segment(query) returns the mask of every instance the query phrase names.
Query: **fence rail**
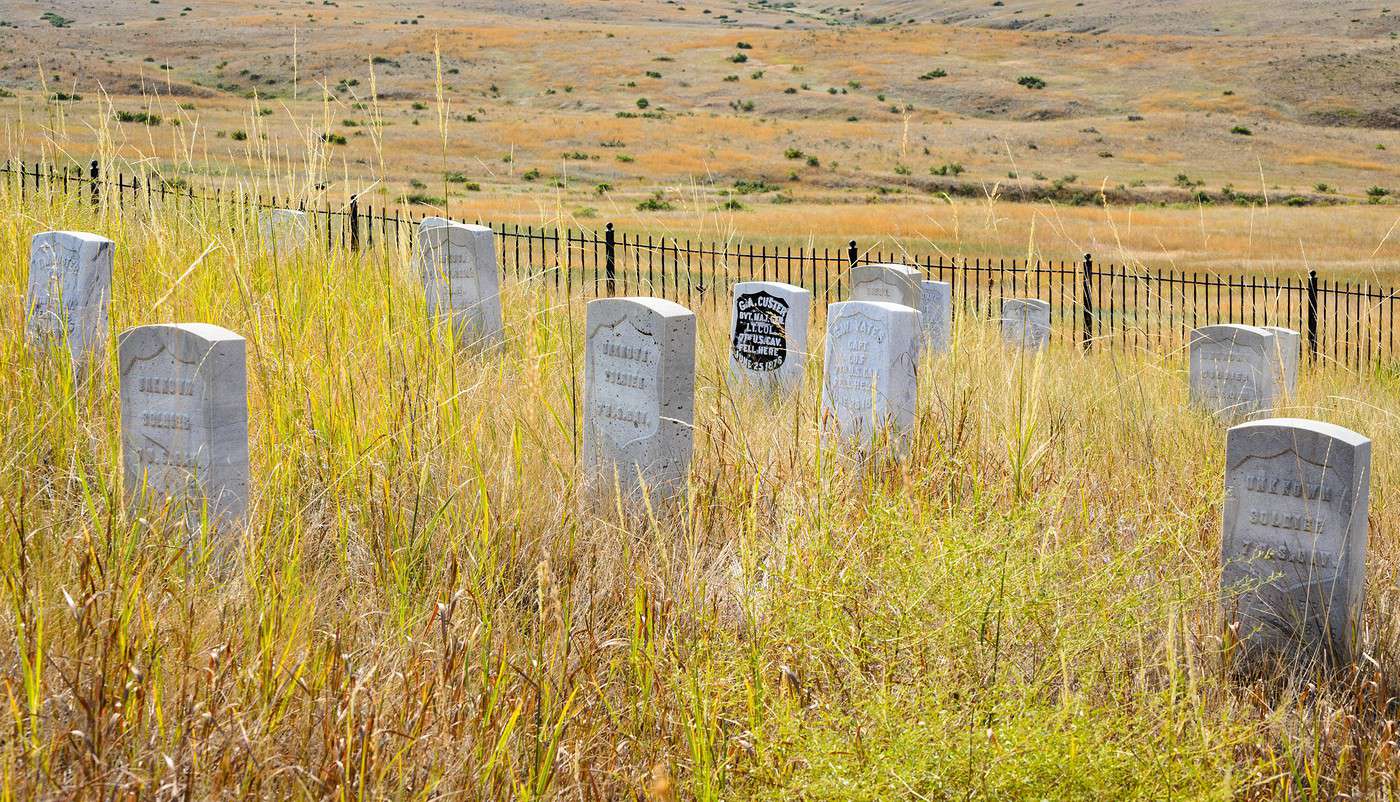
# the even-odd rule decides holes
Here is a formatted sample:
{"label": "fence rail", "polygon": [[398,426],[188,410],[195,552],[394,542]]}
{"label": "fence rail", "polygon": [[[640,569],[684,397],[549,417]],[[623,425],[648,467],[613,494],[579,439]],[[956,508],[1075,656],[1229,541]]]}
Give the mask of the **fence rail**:
{"label": "fence rail", "polygon": [[[1194,327],[1226,322],[1293,328],[1301,333],[1307,358],[1363,370],[1392,368],[1397,360],[1394,339],[1397,288],[1321,279],[1315,271],[1292,277],[1264,277],[1099,265],[1089,253],[1077,261],[969,258],[862,250],[854,240],[842,249],[707,242],[616,230],[611,223],[597,229],[478,222],[495,231],[501,270],[508,279],[545,285],[560,293],[586,298],[639,293],[668,298],[692,308],[726,306],[735,282],[771,279],[805,287],[823,306],[843,299],[843,275],[852,265],[889,262],[918,266],[927,278],[951,284],[955,314],[995,319],[1005,298],[1036,297],[1051,304],[1053,338],[1089,349],[1114,346],[1170,350],[1182,348]],[[366,204],[352,196],[341,208],[229,193],[196,193],[192,186],[154,176],[103,175],[96,160],[86,168],[6,162],[0,173],[13,191],[84,196],[94,206],[185,203],[237,204],[246,209],[300,208],[329,248],[407,248],[424,214]]]}

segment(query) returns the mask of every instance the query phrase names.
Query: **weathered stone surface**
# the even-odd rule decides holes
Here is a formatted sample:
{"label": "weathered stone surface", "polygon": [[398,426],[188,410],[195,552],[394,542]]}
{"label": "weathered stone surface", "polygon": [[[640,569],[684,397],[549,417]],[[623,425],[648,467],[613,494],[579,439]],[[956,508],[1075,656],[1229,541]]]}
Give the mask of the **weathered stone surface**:
{"label": "weathered stone surface", "polygon": [[730,373],[738,381],[769,389],[792,391],[801,385],[807,355],[808,329],[812,294],[805,289],[784,283],[755,281],[735,284],[731,314],[731,344]]}
{"label": "weathered stone surface", "polygon": [[587,305],[583,456],[588,484],[604,490],[614,488],[627,499],[638,499],[645,491],[654,501],[681,496],[686,490],[693,446],[696,320],[694,314],[678,304],[658,298],[629,297],[593,300]]}
{"label": "weathered stone surface", "polygon": [[504,342],[503,318],[500,295],[500,277],[496,259],[494,234],[488,227],[445,222],[420,226],[418,261],[430,315],[450,320],[457,340],[462,346],[495,347]]}
{"label": "weathered stone surface", "polygon": [[31,341],[43,352],[54,346],[66,349],[71,355],[76,374],[84,375],[91,364],[102,359],[106,348],[113,267],[114,243],[93,233],[53,231],[35,235],[31,241],[26,311],[26,330]]}
{"label": "weathered stone surface", "polygon": [[1262,328],[1237,324],[1222,324],[1197,328],[1190,333],[1190,390],[1192,401],[1215,414],[1225,417],[1242,416],[1275,408],[1278,392],[1278,355],[1275,334]]}
{"label": "weathered stone surface", "polygon": [[1051,329],[1050,308],[1047,302],[1036,299],[1004,299],[1002,306],[1002,334],[1004,342],[1031,350],[1042,350],[1049,344]]}
{"label": "weathered stone surface", "polygon": [[826,436],[864,449],[887,433],[891,444],[901,451],[912,432],[915,420],[920,324],[920,312],[905,305],[886,302],[846,301],[829,306],[825,347],[823,403],[824,432]]}
{"label": "weathered stone surface", "polygon": [[945,352],[950,348],[952,325],[952,312],[951,285],[946,282],[926,280],[921,282],[921,295],[920,310],[925,342],[933,353]]}
{"label": "weathered stone surface", "polygon": [[857,265],[850,270],[851,293],[850,301],[871,301],[896,303],[916,309],[920,309],[922,273],[916,268],[894,264]]}
{"label": "weathered stone surface", "polygon": [[192,533],[198,530],[206,500],[208,520],[215,529],[235,529],[246,520],[249,491],[249,456],[245,340],[222,327],[198,323],[140,326],[119,335],[120,386],[124,476],[127,495],[135,502],[161,507],[167,500],[181,509]]}
{"label": "weathered stone surface", "polygon": [[1298,369],[1301,353],[1301,338],[1298,331],[1284,327],[1269,326],[1264,328],[1275,335],[1275,351],[1277,358],[1277,373],[1279,377],[1279,393],[1291,396],[1296,393]]}
{"label": "weathered stone surface", "polygon": [[1222,552],[1222,590],[1226,622],[1248,656],[1263,654],[1306,659],[1326,655],[1344,663],[1352,658],[1364,591],[1371,459],[1371,440],[1343,427],[1310,420],[1277,418],[1246,423],[1230,428],[1227,437]]}
{"label": "weathered stone surface", "polygon": [[261,213],[259,220],[259,228],[264,248],[268,253],[277,254],[289,253],[305,246],[309,240],[311,227],[307,213],[298,210],[288,209],[273,209]]}

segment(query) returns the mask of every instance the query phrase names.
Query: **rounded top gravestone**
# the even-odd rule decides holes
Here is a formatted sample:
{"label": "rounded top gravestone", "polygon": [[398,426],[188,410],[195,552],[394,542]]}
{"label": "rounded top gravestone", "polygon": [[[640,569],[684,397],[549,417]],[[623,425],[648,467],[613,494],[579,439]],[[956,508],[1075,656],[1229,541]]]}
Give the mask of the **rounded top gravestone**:
{"label": "rounded top gravestone", "polygon": [[127,330],[118,337],[124,473],[127,493],[135,500],[144,495],[191,505],[186,514],[192,532],[202,518],[202,502],[208,501],[208,519],[217,527],[241,523],[246,515],[249,488],[246,347],[243,337],[222,327],[200,323],[146,325]]}
{"label": "rounded top gravestone", "polygon": [[67,347],[79,372],[86,373],[86,367],[105,350],[113,267],[114,243],[108,239],[88,232],[48,231],[34,236],[31,241],[26,311],[26,328],[29,338],[42,348],[52,343],[61,343]]}
{"label": "rounded top gravestone", "polygon": [[948,282],[925,280],[920,283],[921,295],[920,307],[924,338],[930,350],[934,353],[940,353],[948,350],[951,341],[952,319],[951,286]]}
{"label": "rounded top gravestone", "polygon": [[822,398],[825,436],[854,447],[865,456],[869,446],[885,435],[897,452],[903,450],[915,423],[920,324],[920,312],[903,305],[887,302],[849,301],[832,304],[828,310]]}
{"label": "rounded top gravestone", "polygon": [[779,282],[751,281],[734,285],[731,312],[731,336],[730,373],[737,381],[790,391],[801,383],[807,351],[808,327],[812,294],[803,288]]}
{"label": "rounded top gravestone", "polygon": [[646,492],[658,500],[679,496],[685,492],[693,446],[695,341],[696,322],[694,314],[681,305],[659,298],[628,297],[592,300],[588,303],[586,328],[583,460],[591,486],[615,487],[621,496],[630,500]]}
{"label": "rounded top gravestone", "polygon": [[1221,418],[1238,417],[1273,409],[1276,403],[1280,378],[1279,355],[1275,334],[1265,329],[1241,324],[1221,324],[1196,328],[1190,335],[1189,377],[1191,400]]}
{"label": "rounded top gravestone", "polygon": [[261,214],[259,220],[259,230],[265,251],[274,255],[288,253],[306,245],[309,240],[311,228],[308,215],[299,209],[271,209]]}
{"label": "rounded top gravestone", "polygon": [[922,273],[916,268],[895,264],[871,264],[854,266],[850,270],[851,291],[849,300],[858,301],[892,302],[918,310],[921,305],[921,286]]}
{"label": "rounded top gravestone", "polygon": [[429,218],[420,224],[415,262],[424,286],[429,313],[435,317],[450,319],[456,339],[461,345],[495,347],[501,345],[505,339],[500,292],[500,281],[493,230],[485,226],[455,223],[438,218]]}
{"label": "rounded top gravestone", "polygon": [[1222,585],[1226,622],[1247,658],[1267,654],[1307,661],[1321,657],[1345,663],[1352,660],[1365,583],[1371,456],[1371,440],[1355,432],[1333,424],[1303,419],[1273,418],[1231,427],[1227,435],[1222,544]]}
{"label": "rounded top gravestone", "polygon": [[1030,350],[1041,350],[1049,344],[1051,326],[1049,302],[1037,299],[1004,299],[1002,306],[1001,320],[1003,341]]}

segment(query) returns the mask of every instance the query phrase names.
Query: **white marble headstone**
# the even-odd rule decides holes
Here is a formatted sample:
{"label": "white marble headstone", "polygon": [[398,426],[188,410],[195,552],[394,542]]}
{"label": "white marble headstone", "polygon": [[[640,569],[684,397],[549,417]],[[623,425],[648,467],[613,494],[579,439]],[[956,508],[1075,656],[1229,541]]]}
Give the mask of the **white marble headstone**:
{"label": "white marble headstone", "polygon": [[1365,585],[1371,457],[1370,439],[1337,425],[1309,420],[1278,418],[1245,423],[1231,428],[1227,436],[1222,551],[1222,600],[1228,628],[1248,657],[1268,654],[1296,660],[1328,656],[1345,665],[1353,656]]}
{"label": "white marble headstone", "polygon": [[925,280],[920,283],[921,291],[920,308],[925,341],[933,353],[945,352],[950,348],[952,325],[951,285],[946,282]]}
{"label": "white marble headstone", "polygon": [[922,273],[916,268],[894,264],[871,264],[854,266],[850,271],[851,292],[849,300],[858,301],[876,301],[897,303],[918,310],[921,306],[921,287]]}
{"label": "white marble headstone", "polygon": [[1049,344],[1051,329],[1051,319],[1049,303],[1038,299],[1004,299],[1002,306],[1002,337],[1006,343],[1034,351],[1042,350]]}
{"label": "white marble headstone", "polygon": [[1268,326],[1262,328],[1273,333],[1275,337],[1275,350],[1277,358],[1277,371],[1280,378],[1279,391],[1281,395],[1293,396],[1296,392],[1298,369],[1301,353],[1301,338],[1298,331],[1286,327]]}
{"label": "white marble headstone", "polygon": [[83,377],[91,363],[102,360],[108,335],[108,311],[111,294],[114,248],[113,242],[97,235],[83,232],[50,231],[36,235],[31,240],[26,310],[26,328],[29,339],[41,350],[57,347],[66,349],[71,356],[76,374]]}
{"label": "white marble headstone", "polygon": [[504,343],[503,317],[500,294],[500,277],[496,259],[494,235],[490,228],[477,225],[424,221],[419,230],[418,266],[425,289],[429,314],[441,319],[450,319],[458,344],[490,348]]}
{"label": "white marble headstone", "polygon": [[124,478],[128,496],[133,502],[159,507],[168,502],[178,506],[193,534],[206,510],[212,530],[236,528],[246,520],[249,491],[249,451],[245,340],[227,329],[204,323],[146,325],[123,331],[118,339]]}
{"label": "white marble headstone", "polygon": [[823,408],[823,435],[834,441],[852,444],[863,451],[885,435],[898,452],[906,446],[915,422],[919,341],[921,336],[919,311],[908,306],[886,302],[849,301],[832,304],[828,309],[824,362]]}
{"label": "white marble headstone", "polygon": [[787,283],[755,281],[738,283],[734,286],[731,310],[731,337],[730,372],[736,381],[767,389],[786,391],[794,391],[802,382],[807,354],[808,326],[812,297],[809,291]]}
{"label": "white marble headstone", "polygon": [[1219,417],[1236,417],[1274,409],[1278,396],[1279,360],[1275,334],[1265,329],[1239,324],[1222,324],[1197,328],[1191,332],[1189,376],[1191,400]]}
{"label": "white marble headstone", "polygon": [[639,500],[644,492],[657,501],[682,496],[686,490],[693,446],[696,316],[683,306],[658,298],[626,297],[593,300],[587,306],[583,432],[583,462],[589,486],[606,490],[615,488],[624,499]]}
{"label": "white marble headstone", "polygon": [[259,229],[265,252],[272,254],[287,254],[305,246],[309,240],[311,228],[308,216],[305,212],[292,209],[272,209],[262,213],[259,218]]}

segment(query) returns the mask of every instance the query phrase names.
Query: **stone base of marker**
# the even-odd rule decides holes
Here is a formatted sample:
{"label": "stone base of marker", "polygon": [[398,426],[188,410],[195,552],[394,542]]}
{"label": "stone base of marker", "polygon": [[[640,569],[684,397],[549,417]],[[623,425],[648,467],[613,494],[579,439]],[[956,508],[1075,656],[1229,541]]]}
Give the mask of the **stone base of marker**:
{"label": "stone base of marker", "polygon": [[127,497],[140,510],[171,508],[183,519],[191,538],[207,523],[209,532],[238,530],[246,522],[249,494],[249,458],[245,339],[226,329],[205,323],[142,326],[125,331],[118,337],[124,483]]}
{"label": "stone base of marker", "polygon": [[878,445],[887,444],[895,454],[903,453],[909,442],[915,421],[920,330],[920,312],[904,305],[885,302],[849,301],[832,304],[828,309],[824,364],[823,403],[823,437],[863,456],[873,456]]}
{"label": "stone base of marker", "polygon": [[1344,665],[1354,659],[1365,583],[1371,459],[1371,440],[1345,428],[1317,421],[1278,418],[1245,423],[1228,430],[1222,539],[1222,598],[1227,634],[1237,655],[1236,667],[1255,667],[1269,658],[1297,665],[1321,661]]}
{"label": "stone base of marker", "polygon": [[35,235],[31,241],[25,313],[26,334],[32,347],[39,353],[50,353],[59,349],[66,350],[72,361],[75,379],[81,384],[96,366],[104,364],[113,269],[114,243],[103,237],[85,232],[51,231]]}
{"label": "stone base of marker", "polygon": [[619,494],[630,503],[649,498],[653,504],[685,498],[693,448],[696,320],[694,314],[681,305],[662,299],[634,297],[592,300],[587,307],[582,459],[587,492],[613,499]]}
{"label": "stone base of marker", "polygon": [[1002,305],[1001,322],[1002,338],[1006,343],[1032,351],[1040,351],[1048,346],[1051,332],[1050,308],[1047,302],[1036,299],[1005,299]]}
{"label": "stone base of marker", "polygon": [[1275,334],[1263,328],[1237,324],[1222,324],[1197,328],[1191,332],[1189,377],[1191,402],[1222,418],[1236,418],[1273,410],[1277,404],[1280,369],[1277,341]]}
{"label": "stone base of marker", "polygon": [[420,224],[416,265],[425,290],[428,312],[435,319],[450,322],[456,342],[465,348],[496,349],[504,344],[504,328],[494,234],[489,227],[454,223],[440,218],[429,218]]}
{"label": "stone base of marker", "polygon": [[731,319],[730,375],[738,385],[775,393],[792,393],[801,386],[807,357],[808,329],[812,296],[808,290],[787,283],[754,281],[734,285]]}

